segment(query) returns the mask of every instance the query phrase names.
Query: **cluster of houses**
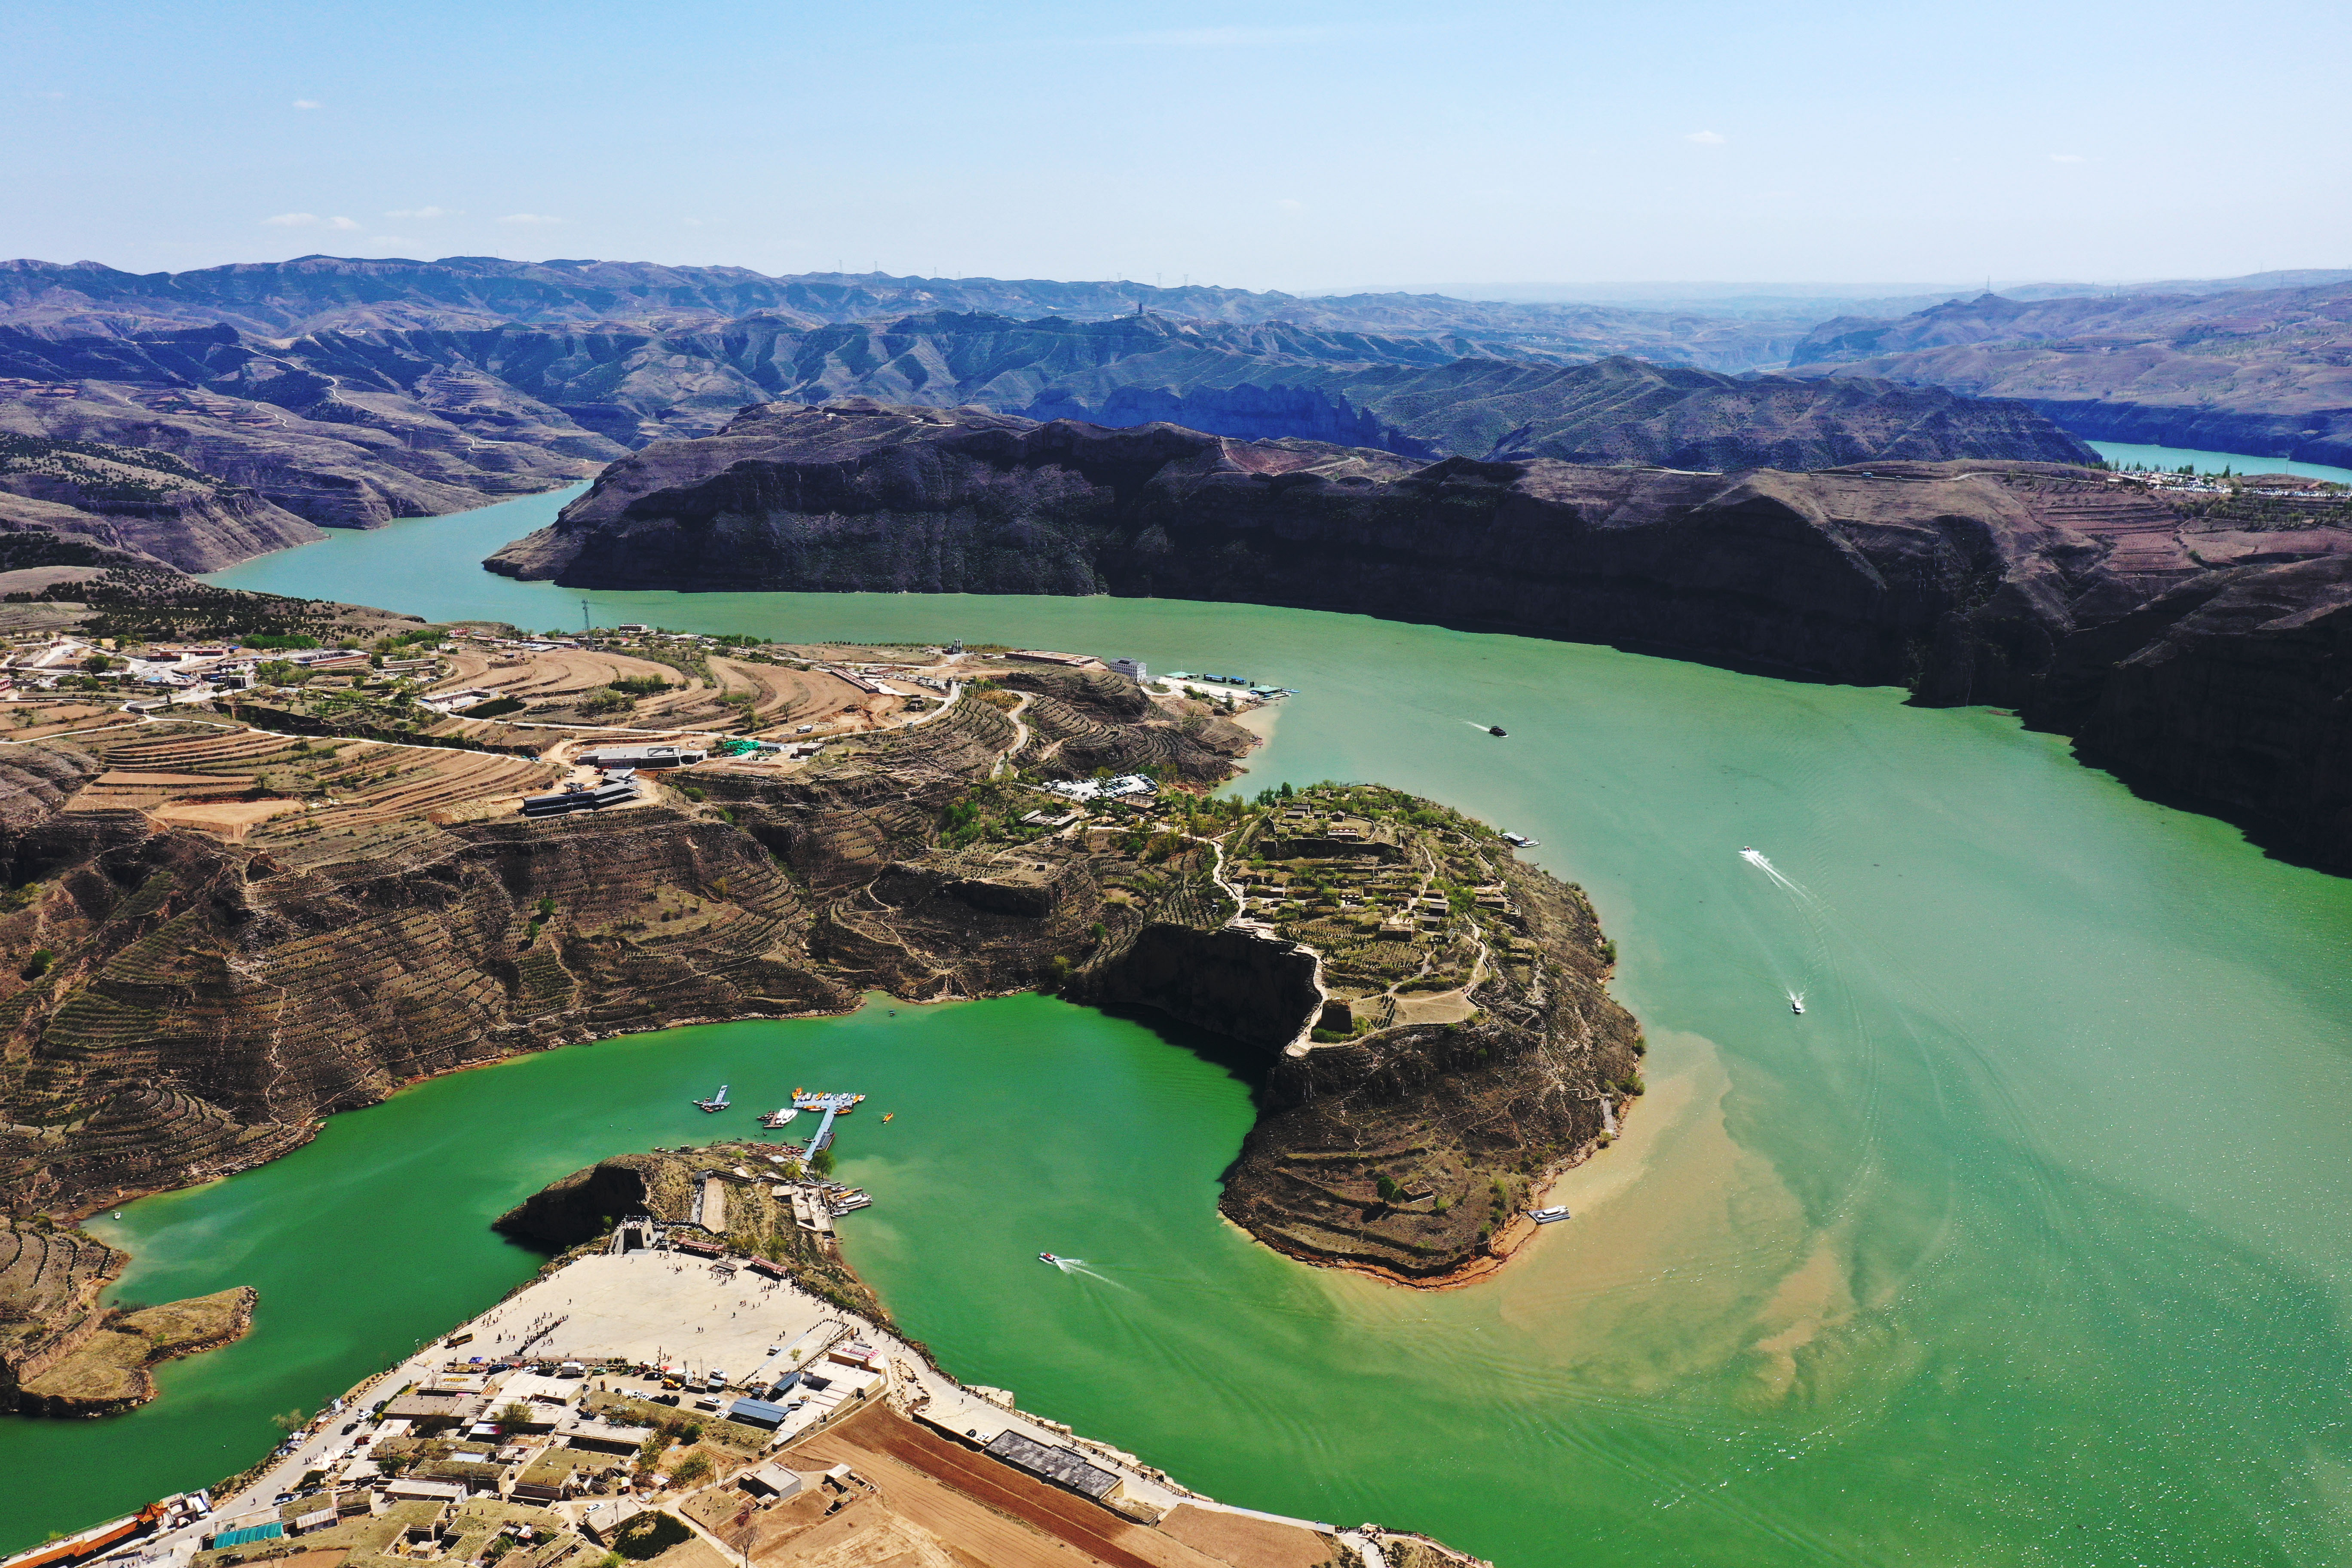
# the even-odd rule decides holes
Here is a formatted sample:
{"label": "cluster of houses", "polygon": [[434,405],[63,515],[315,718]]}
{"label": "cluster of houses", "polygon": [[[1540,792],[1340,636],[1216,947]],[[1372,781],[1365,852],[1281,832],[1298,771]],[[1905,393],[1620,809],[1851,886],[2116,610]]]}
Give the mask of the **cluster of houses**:
{"label": "cluster of houses", "polygon": [[[114,639],[60,636],[15,648],[0,676],[7,683],[0,690],[16,687],[53,689],[60,679],[76,673],[93,654],[123,660],[124,668],[116,674],[136,686],[152,689],[165,701],[199,701],[221,692],[247,689],[257,682],[260,666],[280,660],[315,673],[363,671],[372,668],[369,653],[347,648],[297,649],[249,648],[232,644],[145,648],[136,653],[118,652]],[[386,660],[383,668],[392,674],[430,672],[436,661],[429,658]]]}
{"label": "cluster of houses", "polygon": [[1070,801],[1081,803],[1148,795],[1156,793],[1157,785],[1150,778],[1140,774],[1129,774],[1104,780],[1050,781],[1038,784],[1033,787]]}

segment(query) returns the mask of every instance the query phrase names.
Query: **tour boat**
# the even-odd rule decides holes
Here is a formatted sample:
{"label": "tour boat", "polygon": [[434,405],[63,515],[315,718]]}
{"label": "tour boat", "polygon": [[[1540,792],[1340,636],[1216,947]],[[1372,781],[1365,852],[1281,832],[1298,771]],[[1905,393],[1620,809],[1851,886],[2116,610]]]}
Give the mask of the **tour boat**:
{"label": "tour boat", "polygon": [[1063,1260],[1050,1252],[1042,1252],[1037,1256],[1040,1262],[1058,1267]]}
{"label": "tour boat", "polygon": [[1499,738],[1506,737],[1507,732],[1502,726],[1490,726],[1487,732],[1492,736]]}
{"label": "tour boat", "polygon": [[712,1113],[722,1111],[729,1108],[728,1085],[723,1083],[712,1098],[692,1101],[703,1111]]}
{"label": "tour boat", "polygon": [[794,1120],[799,1113],[796,1109],[787,1106],[768,1114],[761,1119],[763,1126],[772,1129],[781,1128]]}
{"label": "tour boat", "polygon": [[1546,1225],[1570,1218],[1570,1210],[1562,1205],[1549,1207],[1526,1211],[1529,1216],[1538,1225]]}

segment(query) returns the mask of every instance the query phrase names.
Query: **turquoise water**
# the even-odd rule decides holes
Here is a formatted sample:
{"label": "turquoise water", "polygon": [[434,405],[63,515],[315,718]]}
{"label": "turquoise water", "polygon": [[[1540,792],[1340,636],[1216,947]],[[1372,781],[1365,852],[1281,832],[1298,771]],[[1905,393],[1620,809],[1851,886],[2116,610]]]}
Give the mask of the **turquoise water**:
{"label": "turquoise water", "polygon": [[[251,1340],[167,1370],[163,1401],[117,1424],[0,1424],[0,1465],[47,1479],[0,1502],[0,1539],[22,1540],[241,1464],[269,1440],[268,1412],[316,1402],[496,1293],[530,1265],[481,1229],[489,1215],[593,1153],[694,1135],[688,1091],[839,1073],[902,1114],[852,1128],[847,1169],[878,1201],[845,1226],[852,1258],[942,1361],[1237,1503],[1425,1530],[1504,1563],[2341,1563],[2352,1555],[2352,885],[2267,859],[2224,825],[2150,804],[1997,713],[1908,709],[1895,691],[1780,682],[1601,648],[1251,606],[1114,600],[590,594],[598,616],[807,638],[975,637],[1121,653],[1296,686],[1248,782],[1380,777],[1541,838],[1533,858],[1590,889],[1623,956],[1616,989],[1648,1028],[1650,1089],[1620,1142],[1554,1194],[1577,1212],[1494,1280],[1432,1295],[1303,1268],[1256,1248],[1214,1216],[1213,1183],[1246,1126],[1247,1067],[1198,1039],[1036,999],[682,1032],[584,1047],[444,1079],[333,1123],[310,1150],[232,1181],[132,1205],[125,1224],[140,1299],[256,1280],[265,1298]],[[470,563],[552,508],[552,500],[337,539],[222,575],[223,580],[547,626],[577,624],[579,594],[489,578]],[[1040,1247],[1087,1257],[1101,1280],[1038,1270]],[[1794,884],[1776,885],[1738,856],[1763,848]]]}
{"label": "turquoise water", "polygon": [[2172,470],[2192,464],[2199,473],[2220,473],[2225,469],[2239,475],[2256,473],[2287,473],[2344,484],[2352,484],[2352,468],[2242,454],[2091,440],[2087,444],[2112,464]]}

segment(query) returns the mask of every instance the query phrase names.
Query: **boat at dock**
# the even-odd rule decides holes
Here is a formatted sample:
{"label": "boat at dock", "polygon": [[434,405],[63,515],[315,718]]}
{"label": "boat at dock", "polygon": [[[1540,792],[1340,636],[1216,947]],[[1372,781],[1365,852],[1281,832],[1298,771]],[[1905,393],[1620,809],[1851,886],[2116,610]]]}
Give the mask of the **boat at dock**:
{"label": "boat at dock", "polygon": [[730,1105],[728,1095],[730,1086],[722,1084],[713,1097],[692,1101],[698,1108],[709,1114],[726,1110]]}
{"label": "boat at dock", "polygon": [[768,1129],[782,1128],[795,1119],[799,1113],[797,1108],[787,1106],[769,1113],[761,1118],[761,1124]]}
{"label": "boat at dock", "polygon": [[1529,1218],[1538,1225],[1549,1225],[1571,1217],[1570,1209],[1563,1205],[1558,1205],[1526,1211]]}

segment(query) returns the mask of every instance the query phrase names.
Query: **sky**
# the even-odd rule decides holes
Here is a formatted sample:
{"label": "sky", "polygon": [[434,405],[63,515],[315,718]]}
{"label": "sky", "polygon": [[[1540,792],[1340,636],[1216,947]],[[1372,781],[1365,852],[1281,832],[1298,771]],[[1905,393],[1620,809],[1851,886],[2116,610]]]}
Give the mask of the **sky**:
{"label": "sky", "polygon": [[2352,265],[2352,96],[2339,85],[2352,26],[2345,0],[1979,0],[1968,5],[1664,0],[1606,4],[1076,4],[530,3],[527,0],[173,4],[12,0],[0,14],[0,255],[163,271],[301,255],[566,257],[948,276],[1160,279],[1304,291],[1482,280],[2116,281]]}

